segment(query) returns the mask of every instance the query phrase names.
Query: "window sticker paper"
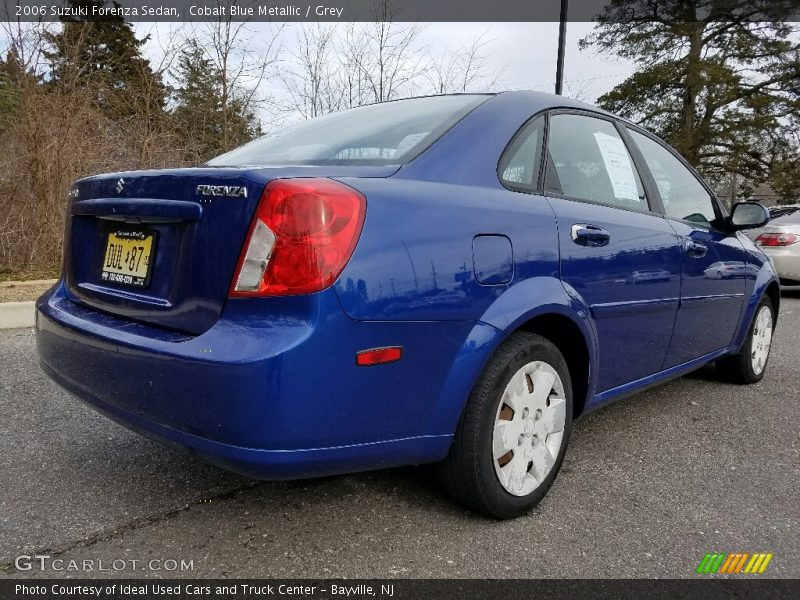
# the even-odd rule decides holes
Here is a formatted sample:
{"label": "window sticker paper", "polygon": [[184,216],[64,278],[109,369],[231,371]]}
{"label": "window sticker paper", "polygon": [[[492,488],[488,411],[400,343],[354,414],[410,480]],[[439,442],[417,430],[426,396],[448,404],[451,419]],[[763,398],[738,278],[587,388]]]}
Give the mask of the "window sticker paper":
{"label": "window sticker paper", "polygon": [[619,138],[600,132],[595,132],[594,136],[604,162],[616,198],[629,200],[641,203],[630,159],[623,141]]}

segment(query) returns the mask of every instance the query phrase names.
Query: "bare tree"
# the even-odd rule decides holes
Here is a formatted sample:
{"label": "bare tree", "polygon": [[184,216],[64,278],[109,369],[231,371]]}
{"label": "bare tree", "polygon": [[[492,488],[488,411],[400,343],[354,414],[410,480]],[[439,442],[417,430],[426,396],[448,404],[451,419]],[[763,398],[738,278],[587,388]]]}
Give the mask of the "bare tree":
{"label": "bare tree", "polygon": [[[297,35],[297,49],[292,55],[293,67],[288,68],[282,77],[288,96],[288,109],[307,118],[346,108],[351,108],[375,102],[381,102],[412,94],[422,86],[428,56],[419,43],[419,38],[424,29],[420,24],[395,23],[396,10],[392,0],[378,0],[373,9],[374,21],[369,23],[349,23],[345,26],[316,24],[302,27]],[[470,68],[469,77],[474,76]]]}
{"label": "bare tree", "polygon": [[[114,124],[122,127],[124,135],[134,144],[136,168],[148,168],[174,165],[180,161],[179,155],[176,151],[176,138],[173,124],[167,111],[162,83],[166,80],[171,69],[185,40],[184,33],[185,26],[181,24],[170,24],[166,30],[162,29],[154,40],[159,52],[153,53],[159,57],[157,64],[150,63],[149,67],[156,76],[151,78],[140,76],[142,83],[128,100],[134,104],[134,117],[125,122]],[[145,35],[150,38],[155,28],[151,28]]]}
{"label": "bare tree", "polygon": [[592,94],[590,80],[582,79],[581,80],[565,81],[565,96],[581,102],[592,103],[594,100],[594,95]]}
{"label": "bare tree", "polygon": [[425,78],[434,93],[448,93],[474,91],[484,91],[493,89],[499,85],[503,74],[502,70],[490,74],[487,53],[488,46],[492,43],[493,39],[486,39],[488,31],[474,37],[469,44],[462,43],[456,51],[447,50],[438,57],[429,52],[428,65],[424,72]]}
{"label": "bare tree", "polygon": [[346,64],[351,71],[352,87],[360,103],[364,100],[371,102],[381,102],[413,94],[424,68],[424,53],[417,49],[418,38],[425,28],[418,23],[402,24],[395,22],[396,8],[392,0],[382,0],[373,8],[374,22],[363,24],[352,24],[345,39],[346,45],[344,53],[347,59]]}
{"label": "bare tree", "polygon": [[7,4],[0,11],[0,31],[6,43],[5,47],[0,49],[0,58],[13,55],[25,71],[37,74],[41,74],[45,63],[43,54],[44,46],[44,33],[51,25],[46,23],[36,22],[22,22],[11,17],[8,12],[12,6]]}
{"label": "bare tree", "polygon": [[[266,34],[253,28],[247,20],[235,21],[230,16],[230,10],[225,10],[227,16],[204,25],[200,36],[219,75],[222,97],[223,148],[227,150],[235,146],[241,140],[236,140],[231,131],[231,112],[254,113],[268,102],[268,98],[261,94],[263,87],[268,80],[275,75],[275,69],[279,63],[281,50],[280,35],[283,25],[276,30],[270,25],[266,27]],[[218,0],[218,6],[227,6],[240,3],[236,0]],[[265,42],[259,46],[256,41]]]}
{"label": "bare tree", "polygon": [[339,109],[342,104],[342,97],[339,91],[338,66],[335,53],[335,36],[336,30],[334,26],[317,23],[311,26],[302,26],[297,33],[297,51],[292,54],[294,66],[284,70],[281,78],[289,98],[289,109],[308,119]]}
{"label": "bare tree", "polygon": [[[46,86],[42,83],[46,68],[44,53],[47,45],[46,36],[52,29],[52,25],[9,23],[2,24],[7,47],[3,49],[4,67],[11,93],[7,117],[0,128],[0,147],[5,148],[0,159],[0,272],[16,272],[20,269],[50,275],[60,259],[67,191],[73,179],[85,173],[95,157],[103,153],[96,147],[104,142],[94,134],[99,130],[102,119],[88,101],[85,89],[93,84],[90,77],[84,77],[81,84],[78,73],[58,85]],[[105,154],[110,157],[111,153],[106,147]]]}
{"label": "bare tree", "polygon": [[[163,111],[163,89],[159,89],[160,74],[150,77],[131,75],[136,84],[118,97],[108,94],[108,74],[97,68],[97,56],[87,49],[96,31],[94,23],[79,24],[64,37],[62,24],[26,24],[7,22],[0,24],[6,46],[0,49],[0,87],[8,92],[8,102],[0,102],[0,177],[0,272],[51,276],[60,263],[64,216],[68,203],[68,192],[75,179],[99,172],[173,164],[179,155],[173,142],[168,115]],[[58,39],[60,65],[71,65],[59,70],[56,78],[52,64],[53,42]]]}
{"label": "bare tree", "polygon": [[343,38],[338,41],[337,48],[340,64],[336,74],[336,82],[334,87],[340,91],[344,107],[351,108],[374,102],[367,79],[362,70],[363,57],[367,51],[368,44],[366,39],[361,33],[361,28],[357,25],[352,23],[347,26]]}

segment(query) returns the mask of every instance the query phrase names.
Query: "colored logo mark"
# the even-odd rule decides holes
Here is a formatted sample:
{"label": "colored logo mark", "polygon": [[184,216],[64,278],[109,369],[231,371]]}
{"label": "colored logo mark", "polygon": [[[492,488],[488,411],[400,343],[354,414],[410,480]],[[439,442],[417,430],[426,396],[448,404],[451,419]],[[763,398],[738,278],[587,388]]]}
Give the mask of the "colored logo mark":
{"label": "colored logo mark", "polygon": [[741,573],[750,574],[759,574],[764,573],[769,563],[773,557],[773,553],[707,553],[695,571],[699,574],[737,574]]}

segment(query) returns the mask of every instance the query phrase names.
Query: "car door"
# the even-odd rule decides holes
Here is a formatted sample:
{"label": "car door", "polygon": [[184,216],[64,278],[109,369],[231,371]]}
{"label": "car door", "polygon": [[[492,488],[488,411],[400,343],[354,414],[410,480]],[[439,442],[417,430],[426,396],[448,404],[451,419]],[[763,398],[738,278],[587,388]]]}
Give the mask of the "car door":
{"label": "car door", "polygon": [[745,295],[747,258],[744,248],[736,234],[726,231],[722,212],[716,200],[694,172],[664,144],[655,138],[629,127],[631,138],[637,146],[652,177],[667,219],[679,237],[683,248],[681,263],[681,299],[675,326],[664,368],[675,366],[725,348],[730,344],[739,322]]}
{"label": "car door", "polygon": [[670,342],[679,301],[680,283],[681,247],[672,228],[652,203],[651,192],[646,190],[619,126],[611,119],[596,114],[570,111],[552,113],[548,119],[543,188],[558,220],[561,277],[568,290],[588,305],[595,323],[599,352],[598,393],[655,374],[662,368]]}

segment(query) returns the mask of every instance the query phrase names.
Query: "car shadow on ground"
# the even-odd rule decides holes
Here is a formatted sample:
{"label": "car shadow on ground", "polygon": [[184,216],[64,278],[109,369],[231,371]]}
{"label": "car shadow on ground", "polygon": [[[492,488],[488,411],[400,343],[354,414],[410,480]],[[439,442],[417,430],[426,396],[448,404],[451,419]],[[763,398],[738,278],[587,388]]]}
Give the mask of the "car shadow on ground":
{"label": "car shadow on ground", "polygon": [[781,296],[787,298],[800,299],[800,287],[794,287],[789,289],[785,288],[781,288]]}
{"label": "car shadow on ground", "polygon": [[718,372],[714,364],[710,364],[702,367],[685,375],[686,379],[698,380],[723,384],[728,383]]}

